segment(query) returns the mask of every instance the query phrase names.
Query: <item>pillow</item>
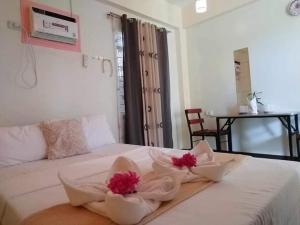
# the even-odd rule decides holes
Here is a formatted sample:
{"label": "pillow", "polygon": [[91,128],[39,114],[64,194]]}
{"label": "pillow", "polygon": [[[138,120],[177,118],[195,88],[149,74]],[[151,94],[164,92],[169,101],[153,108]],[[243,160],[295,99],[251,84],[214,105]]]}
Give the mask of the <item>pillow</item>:
{"label": "pillow", "polygon": [[73,120],[50,121],[41,123],[41,127],[47,144],[47,149],[48,159],[58,159],[77,155],[89,153],[89,152],[82,127],[81,120],[71,119]]}
{"label": "pillow", "polygon": [[38,125],[29,125],[31,126],[16,127],[4,127],[0,128],[0,167],[10,166],[22,163],[39,160],[46,158],[46,148],[47,148],[45,140],[41,131]]}
{"label": "pillow", "polygon": [[83,117],[82,120],[82,124],[83,128],[86,138],[88,146],[89,149],[94,150],[104,145],[111,144],[116,142],[104,115],[94,115],[96,116],[91,116]]}

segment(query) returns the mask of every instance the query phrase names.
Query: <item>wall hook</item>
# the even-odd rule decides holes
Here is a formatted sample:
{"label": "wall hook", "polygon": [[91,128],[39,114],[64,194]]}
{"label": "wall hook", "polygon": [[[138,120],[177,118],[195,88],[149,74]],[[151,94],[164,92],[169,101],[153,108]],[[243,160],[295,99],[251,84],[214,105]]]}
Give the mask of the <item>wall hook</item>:
{"label": "wall hook", "polygon": [[82,64],[84,68],[88,68],[89,63],[90,59],[92,60],[101,61],[102,71],[103,74],[106,74],[106,69],[104,68],[106,68],[105,64],[108,64],[109,66],[110,71],[109,73],[109,77],[112,77],[113,75],[113,67],[112,60],[111,60],[107,58],[105,58],[101,56],[88,56],[87,54],[83,54],[82,63]]}
{"label": "wall hook", "polygon": [[109,59],[104,59],[106,58],[102,59],[102,71],[105,75],[105,63],[106,61],[109,65],[110,71],[109,76],[112,77],[113,75],[113,68],[112,61]]}

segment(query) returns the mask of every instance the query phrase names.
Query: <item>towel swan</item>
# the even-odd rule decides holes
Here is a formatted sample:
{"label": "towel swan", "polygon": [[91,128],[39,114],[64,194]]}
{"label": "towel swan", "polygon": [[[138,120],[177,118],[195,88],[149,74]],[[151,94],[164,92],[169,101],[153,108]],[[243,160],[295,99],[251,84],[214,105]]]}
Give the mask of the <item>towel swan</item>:
{"label": "towel swan", "polygon": [[[98,214],[109,218],[116,223],[125,225],[136,224],[142,220],[146,216],[158,209],[160,205],[163,201],[168,201],[174,199],[180,188],[181,183],[179,178],[172,174],[159,177],[147,174],[143,176],[137,164],[128,158],[123,157],[119,157],[113,164],[108,174],[107,180],[104,182],[96,182],[94,183],[82,181],[73,181],[68,179],[59,172],[58,176],[62,183],[72,206],[82,206],[91,211]],[[129,171],[134,172],[140,177],[140,181],[137,186],[136,193],[132,193],[127,195],[115,194],[107,187],[107,182],[114,174]]]}
{"label": "towel swan", "polygon": [[150,149],[149,152],[150,155],[153,160],[153,164],[152,166],[154,170],[159,176],[159,174],[163,176],[172,174],[176,176],[181,178],[181,183],[196,182],[204,179],[212,181],[217,182],[221,181],[224,175],[228,174],[231,164],[235,160],[231,160],[224,162],[217,162],[214,156],[213,150],[210,147],[207,141],[202,141],[190,151],[196,158],[197,162],[195,166],[189,168],[185,167],[180,168],[175,166],[172,161],[173,156],[165,153],[158,149]]}

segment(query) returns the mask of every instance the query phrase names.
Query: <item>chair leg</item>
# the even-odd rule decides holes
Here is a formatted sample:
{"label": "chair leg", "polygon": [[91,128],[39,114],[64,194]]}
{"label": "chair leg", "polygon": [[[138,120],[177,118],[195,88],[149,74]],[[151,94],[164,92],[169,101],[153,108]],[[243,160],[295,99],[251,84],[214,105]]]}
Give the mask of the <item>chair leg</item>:
{"label": "chair leg", "polygon": [[205,140],[205,136],[202,136],[202,140]]}
{"label": "chair leg", "polygon": [[296,141],[297,149],[298,161],[300,161],[300,139],[297,139]]}
{"label": "chair leg", "polygon": [[[219,137],[215,136],[216,147],[216,151],[219,151],[218,146],[218,138]],[[221,137],[220,138],[221,140]],[[220,142],[221,142],[221,141],[220,140]],[[221,146],[221,143],[220,144]]]}
{"label": "chair leg", "polygon": [[227,139],[228,146],[228,150],[229,152],[233,152],[232,145],[232,136],[231,131],[227,136],[228,141]]}
{"label": "chair leg", "polygon": [[190,136],[190,144],[192,150],[193,148],[193,138],[191,134]]}

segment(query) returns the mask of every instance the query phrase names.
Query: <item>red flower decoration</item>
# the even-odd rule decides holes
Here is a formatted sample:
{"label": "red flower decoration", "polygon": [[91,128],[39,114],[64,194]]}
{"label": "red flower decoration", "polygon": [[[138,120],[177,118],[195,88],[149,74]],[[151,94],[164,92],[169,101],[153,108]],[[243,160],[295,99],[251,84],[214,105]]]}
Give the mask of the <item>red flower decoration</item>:
{"label": "red flower decoration", "polygon": [[137,185],[140,179],[138,175],[134,172],[130,171],[122,173],[117,173],[109,180],[108,187],[114,194],[118,194],[123,195],[134,193],[136,192]]}
{"label": "red flower decoration", "polygon": [[181,158],[173,157],[172,156],[172,161],[173,165],[180,168],[185,167],[192,168],[190,167],[195,167],[197,163],[197,159],[196,159],[195,155],[194,155],[190,153],[188,153],[184,154]]}

